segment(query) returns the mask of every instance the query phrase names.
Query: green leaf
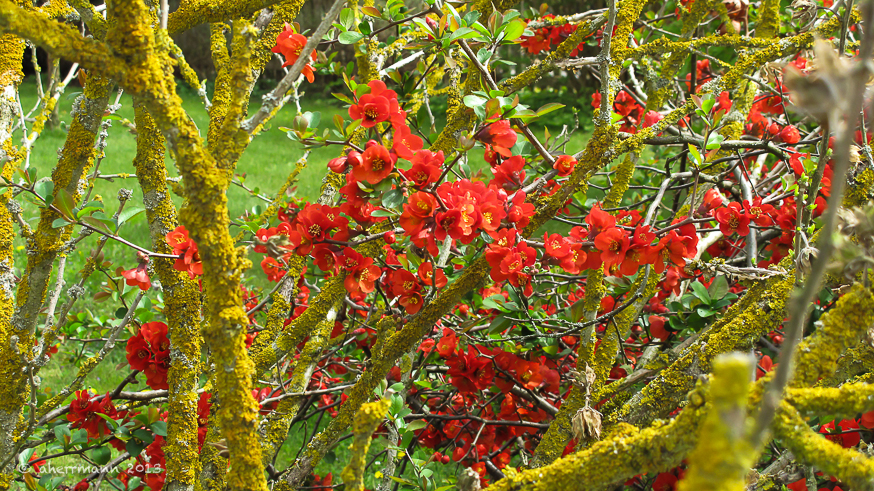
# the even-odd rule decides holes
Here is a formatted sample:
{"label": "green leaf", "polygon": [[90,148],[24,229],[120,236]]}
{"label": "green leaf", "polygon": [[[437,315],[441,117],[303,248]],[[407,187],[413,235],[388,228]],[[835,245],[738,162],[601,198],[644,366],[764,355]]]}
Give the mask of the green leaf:
{"label": "green leaf", "polygon": [[468,27],[461,27],[454,32],[450,37],[450,42],[452,42],[461,39],[466,39],[475,37],[480,36],[478,32]]}
{"label": "green leaf", "polygon": [[721,143],[724,142],[725,138],[723,135],[716,133],[710,133],[706,146],[707,150],[717,149],[721,147]]}
{"label": "green leaf", "polygon": [[504,295],[496,294],[484,299],[482,303],[482,307],[488,309],[499,309],[507,300],[502,296]]}
{"label": "green leaf", "polygon": [[477,53],[477,58],[480,63],[485,65],[487,61],[491,58],[492,54],[492,52],[485,48],[481,48]]}
{"label": "green leaf", "polygon": [[51,196],[54,189],[54,185],[52,181],[48,180],[37,182],[34,187],[34,192],[43,199],[47,201],[50,196]]}
{"label": "green leaf", "polygon": [[75,204],[73,198],[67,190],[62,188],[58,192],[56,198],[54,202],[55,207],[66,217],[71,218],[73,217],[73,211]]}
{"label": "green leaf", "polygon": [[87,216],[80,219],[90,227],[100,232],[102,232],[108,235],[113,235],[113,231],[102,221],[92,216]]}
{"label": "green leaf", "polygon": [[494,334],[501,333],[512,325],[512,322],[503,315],[498,315],[490,324],[488,330],[488,334]]}
{"label": "green leaf", "polygon": [[703,302],[708,304],[711,302],[711,298],[705,286],[701,283],[696,281],[691,283],[690,287],[693,291],[695,296]]}
{"label": "green leaf", "polygon": [[422,419],[416,420],[410,422],[406,424],[406,429],[410,431],[416,431],[421,429],[427,427],[428,422]]}
{"label": "green leaf", "polygon": [[517,39],[522,36],[527,26],[526,22],[516,19],[505,25],[503,31],[505,35],[504,41],[513,41]]}
{"label": "green leaf", "polygon": [[138,456],[142,452],[146,445],[144,445],[142,441],[136,438],[132,438],[126,442],[125,448],[128,453],[133,457]]}
{"label": "green leaf", "polygon": [[696,147],[691,144],[688,144],[689,153],[692,157],[693,163],[696,167],[701,167],[703,160],[699,151]]}
{"label": "green leaf", "polygon": [[480,107],[484,105],[488,100],[482,97],[475,95],[468,95],[463,98],[463,102],[467,107],[474,108]]}
{"label": "green leaf", "polygon": [[717,276],[713,281],[708,289],[708,293],[711,298],[715,300],[721,299],[728,293],[729,287],[727,278],[724,276]]}
{"label": "green leaf", "polygon": [[542,116],[546,114],[565,107],[565,105],[557,103],[549,103],[537,109],[536,114],[538,116]]}
{"label": "green leaf", "polygon": [[123,223],[145,211],[145,209],[141,207],[133,207],[129,208],[125,208],[119,215],[118,220],[118,226],[120,227]]}
{"label": "green leaf", "polygon": [[[354,101],[350,98],[344,94],[336,93],[332,93],[333,96],[338,99],[348,104],[353,105]],[[342,116],[336,115],[335,116],[335,125],[336,123],[336,118],[339,117],[341,122],[342,120]],[[338,125],[338,129],[342,129],[342,127]]]}
{"label": "green leaf", "polygon": [[700,317],[705,318],[714,315],[716,312],[705,307],[700,306],[696,308],[696,312]]}
{"label": "green leaf", "polygon": [[154,433],[159,436],[166,437],[167,435],[167,423],[163,421],[158,421],[151,424],[150,427]]}
{"label": "green leaf", "polygon": [[55,219],[52,223],[52,228],[60,228],[66,226],[70,224],[69,220],[68,220],[64,218],[57,218],[59,219]]}
{"label": "green leaf", "polygon": [[102,446],[92,450],[90,453],[91,459],[99,465],[104,465],[108,463],[111,457],[111,449],[107,446]]}
{"label": "green leaf", "polygon": [[371,216],[376,217],[387,217],[394,216],[395,214],[387,210],[376,210],[371,213]]}
{"label": "green leaf", "polygon": [[399,189],[392,189],[385,193],[382,198],[382,206],[386,208],[393,209],[398,209],[404,201],[404,197],[403,192]]}
{"label": "green leaf", "polygon": [[358,32],[350,31],[342,33],[338,36],[338,40],[341,44],[350,45],[362,40],[366,36]]}

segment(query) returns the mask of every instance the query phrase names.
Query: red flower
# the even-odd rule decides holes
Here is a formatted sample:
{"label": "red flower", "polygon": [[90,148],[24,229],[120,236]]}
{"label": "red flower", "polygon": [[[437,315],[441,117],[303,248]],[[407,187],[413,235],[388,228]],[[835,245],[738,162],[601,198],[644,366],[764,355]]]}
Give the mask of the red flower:
{"label": "red flower", "polygon": [[660,113],[656,111],[648,110],[644,116],[642,127],[647,128],[652,126],[663,119],[665,117]]}
{"label": "red flower", "polygon": [[384,146],[377,144],[373,144],[368,146],[362,154],[361,165],[353,166],[352,172],[355,178],[360,181],[365,181],[371,184],[376,184],[386,178],[394,169],[394,162],[390,153]]}
{"label": "red flower", "polygon": [[125,281],[128,286],[137,286],[143,291],[148,290],[151,286],[150,278],[146,269],[149,259],[141,253],[137,253],[140,257],[140,261],[137,267],[133,269],[125,271],[122,271],[121,276],[125,278]]}
{"label": "red flower", "polygon": [[780,131],[779,136],[781,140],[785,143],[790,144],[797,144],[800,140],[800,135],[798,129],[793,125],[787,125]]}
{"label": "red flower", "polygon": [[392,272],[390,279],[391,287],[389,291],[393,297],[407,295],[420,291],[421,287],[416,276],[404,269],[400,269]]}
{"label": "red flower", "polygon": [[418,291],[403,295],[399,299],[398,303],[403,306],[408,314],[413,315],[417,313],[421,308],[423,304],[423,298],[420,293]]}
{"label": "red flower", "polygon": [[[286,23],[285,28],[277,37],[276,44],[272,49],[272,53],[280,53],[285,57],[286,61],[282,66],[284,67],[293,65],[299,59],[300,54],[307,42],[307,38],[304,36],[295,32],[294,27]],[[302,72],[310,83],[314,83],[314,73],[311,65],[307,63],[302,70]],[[310,54],[312,61],[316,61],[317,57],[315,51]]]}
{"label": "red flower", "polygon": [[425,262],[420,265],[417,272],[420,279],[426,285],[431,286],[433,281],[433,286],[440,288],[444,287],[448,281],[446,276],[442,269],[436,268],[436,274],[433,264],[429,262]]}
{"label": "red flower", "polygon": [[494,151],[508,159],[512,155],[509,149],[515,145],[517,141],[517,135],[511,126],[509,120],[500,120],[483,128],[476,133],[475,139],[493,147]]}
{"label": "red flower", "polygon": [[469,345],[467,353],[461,352],[447,360],[446,364],[450,367],[446,374],[450,377],[450,383],[458,388],[459,392],[464,393],[470,393],[488,388],[492,385],[494,378],[494,370],[490,359],[482,357],[473,347]]}
{"label": "red flower", "polygon": [[337,272],[339,265],[336,255],[328,244],[319,244],[314,247],[311,252],[311,256],[313,257],[315,265],[323,271],[335,273]]}
{"label": "red flower", "polygon": [[604,263],[605,269],[618,265],[623,261],[630,244],[627,232],[617,227],[607,229],[595,238],[594,243],[595,247],[601,252],[601,258]]}
{"label": "red flower", "polygon": [[677,232],[673,230],[664,235],[657,245],[653,246],[648,252],[644,262],[649,264],[653,264],[654,270],[657,274],[661,274],[669,266],[685,267],[685,258],[688,253],[686,246]]}
{"label": "red flower", "polygon": [[527,164],[522,156],[512,156],[496,167],[491,168],[495,178],[489,185],[497,188],[502,188],[510,192],[520,188],[525,179],[526,175],[523,167]]}
{"label": "red flower", "polygon": [[592,240],[605,230],[615,226],[615,217],[606,212],[601,209],[600,205],[594,205],[590,211],[585,220],[589,226],[587,239]]}
{"label": "red flower", "polygon": [[661,316],[651,315],[648,319],[650,324],[649,328],[649,332],[652,337],[658,339],[663,342],[670,338],[671,332],[665,329],[665,326],[667,319]]}
{"label": "red flower", "polygon": [[397,128],[394,133],[392,150],[401,158],[409,160],[414,156],[414,152],[421,150],[423,145],[423,140],[418,136],[412,134],[408,126],[402,125]]}
{"label": "red flower", "polygon": [[730,111],[732,106],[732,102],[727,91],[722,91],[717,98],[717,104],[714,106],[713,111],[718,112],[721,110],[726,112]]}
{"label": "red flower", "polygon": [[724,199],[716,189],[712,188],[705,193],[699,212],[702,215],[707,214],[713,211],[713,210],[722,206]]}
{"label": "red flower", "polygon": [[344,285],[346,289],[350,294],[365,293],[369,293],[373,291],[375,287],[375,283],[381,275],[381,269],[377,266],[373,264],[373,258],[366,258],[359,254],[347,246],[344,250],[344,258],[343,267],[348,273],[344,281]]}
{"label": "red flower", "polygon": [[449,358],[454,352],[456,348],[458,340],[454,331],[449,328],[443,328],[443,336],[436,345],[438,353],[444,358]]}
{"label": "red flower", "polygon": [[411,157],[412,168],[404,173],[407,178],[421,188],[437,181],[441,174],[441,169],[444,162],[444,155],[442,150],[435,153],[428,150],[419,150]]}
{"label": "red flower", "polygon": [[525,228],[530,222],[531,217],[535,215],[535,206],[531,203],[526,203],[527,194],[520,190],[516,192],[511,201],[513,205],[509,210],[508,219],[512,222],[519,228]]}
{"label": "red flower", "polygon": [[569,273],[573,274],[577,274],[586,269],[587,269],[588,255],[578,244],[573,244],[571,247],[570,253],[561,260],[560,266]]}
{"label": "red flower", "polygon": [[571,253],[571,243],[564,237],[559,234],[554,234],[550,236],[548,232],[544,232],[544,243],[546,254],[553,257],[561,259]]}
{"label": "red flower", "polygon": [[362,120],[361,126],[364,128],[370,128],[379,123],[389,120],[392,116],[392,100],[397,104],[397,96],[394,91],[388,90],[384,82],[377,80],[369,82],[370,92],[361,96],[358,101],[358,104],[350,106],[349,111],[350,117],[354,120]]}
{"label": "red flower", "polygon": [[422,229],[424,220],[432,216],[436,210],[437,204],[436,198],[432,194],[424,192],[416,192],[411,195],[403,207],[403,212],[399,220],[401,226],[409,236],[417,235]]}
{"label": "red flower", "polygon": [[746,214],[759,226],[770,226],[773,222],[771,215],[776,213],[775,208],[769,204],[763,204],[761,196],[753,199],[752,205],[748,200],[743,200],[743,207]]}
{"label": "red flower", "polygon": [[558,171],[558,177],[565,177],[571,174],[578,162],[572,156],[566,155],[560,155],[556,160],[553,166],[554,169]]}
{"label": "red flower", "polygon": [[187,272],[192,279],[196,276],[203,275],[203,270],[202,263],[198,252],[198,248],[195,242],[189,238],[188,232],[183,226],[179,226],[166,236],[167,243],[172,247],[175,255],[179,255],[174,264],[173,268],[179,271]]}
{"label": "red flower", "polygon": [[[826,434],[828,439],[839,444],[845,448],[849,448],[854,447],[860,443],[861,439],[859,432],[854,430],[859,429],[859,425],[855,420],[849,419],[841,420],[837,425],[840,429],[836,429],[835,422],[833,421],[821,426],[820,433]],[[831,433],[841,433],[836,435],[831,435]]]}
{"label": "red flower", "polygon": [[267,256],[261,262],[261,266],[264,272],[267,277],[268,281],[275,282],[280,280],[285,275],[286,271],[282,269],[282,265],[274,258]]}
{"label": "red flower", "polygon": [[719,224],[720,231],[727,237],[736,232],[742,236],[748,235],[750,231],[749,229],[750,217],[744,212],[741,204],[736,202],[731,202],[728,206],[715,211],[713,215],[716,220]]}
{"label": "red flower", "polygon": [[148,344],[142,336],[137,335],[129,338],[126,347],[126,357],[132,369],[140,371],[145,371],[153,357],[153,355],[148,346]]}

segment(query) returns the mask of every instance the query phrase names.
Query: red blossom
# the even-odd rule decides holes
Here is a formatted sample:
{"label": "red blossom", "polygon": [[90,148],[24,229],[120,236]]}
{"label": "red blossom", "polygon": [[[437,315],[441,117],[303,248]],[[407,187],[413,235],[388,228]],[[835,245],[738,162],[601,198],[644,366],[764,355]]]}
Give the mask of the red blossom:
{"label": "red blossom", "polygon": [[490,146],[499,154],[507,159],[512,156],[510,149],[517,143],[517,134],[512,128],[508,120],[499,120],[481,129],[476,133],[474,138]]}
{"label": "red blossom", "polygon": [[350,106],[349,111],[350,117],[354,120],[362,120],[361,126],[364,128],[370,128],[379,123],[387,121],[392,117],[392,109],[397,107],[397,96],[394,91],[388,90],[384,82],[375,80],[368,83],[370,92],[360,97],[357,104]]}
{"label": "red blossom", "polygon": [[576,159],[569,155],[560,155],[555,161],[553,167],[558,173],[556,174],[560,177],[565,177],[570,175],[573,171],[577,163]]}
{"label": "red blossom", "polygon": [[745,213],[741,204],[736,202],[732,202],[727,206],[714,211],[713,216],[719,224],[720,231],[727,237],[736,232],[739,235],[744,236],[748,235],[750,231],[749,227],[750,217]]}
{"label": "red blossom", "polygon": [[390,153],[384,146],[375,143],[367,147],[361,156],[361,164],[352,167],[352,172],[355,178],[360,181],[365,181],[371,184],[376,184],[385,179],[394,169],[394,161]]}
{"label": "red blossom", "polygon": [[[286,23],[285,28],[277,37],[276,44],[272,49],[272,53],[281,53],[286,60],[282,66],[285,67],[293,65],[298,59],[300,54],[307,42],[307,38],[300,34],[296,33],[293,26]],[[313,68],[308,62],[304,67],[301,72],[307,79],[310,83],[314,83],[314,73]],[[314,50],[310,55],[312,61],[316,62],[317,56]]]}

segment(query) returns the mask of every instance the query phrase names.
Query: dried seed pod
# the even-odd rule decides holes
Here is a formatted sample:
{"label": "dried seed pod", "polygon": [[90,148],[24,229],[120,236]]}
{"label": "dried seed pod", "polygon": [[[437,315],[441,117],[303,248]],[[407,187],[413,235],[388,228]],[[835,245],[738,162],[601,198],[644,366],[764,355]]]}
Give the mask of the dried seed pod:
{"label": "dried seed pod", "polygon": [[578,442],[593,440],[600,440],[602,416],[597,410],[587,406],[579,410],[572,419],[572,430]]}

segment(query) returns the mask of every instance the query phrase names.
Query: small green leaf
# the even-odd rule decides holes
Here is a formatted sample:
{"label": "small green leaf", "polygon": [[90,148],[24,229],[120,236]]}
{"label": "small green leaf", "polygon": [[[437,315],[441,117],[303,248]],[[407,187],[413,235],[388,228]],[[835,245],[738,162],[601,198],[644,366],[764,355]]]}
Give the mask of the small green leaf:
{"label": "small green leaf", "polygon": [[527,25],[524,21],[517,19],[505,25],[503,29],[504,35],[504,41],[514,41],[523,35]]}
{"label": "small green leaf", "polygon": [[366,36],[358,32],[350,31],[342,33],[338,36],[338,40],[341,44],[350,45],[362,40]]}
{"label": "small green leaf", "polygon": [[708,304],[711,302],[711,298],[705,286],[701,283],[696,281],[691,283],[690,287],[693,291],[695,296],[703,302]]}
{"label": "small green leaf", "polygon": [[463,98],[464,105],[471,108],[479,107],[487,103],[489,101],[482,97],[475,95],[468,95]]}
{"label": "small green leaf", "polygon": [[382,198],[382,206],[389,209],[398,209],[404,201],[404,197],[403,192],[399,189],[391,189],[384,194]]}
{"label": "small green leaf", "polygon": [[546,114],[565,107],[565,105],[557,103],[549,103],[537,109],[536,114],[538,116],[542,116]]}
{"label": "small green leaf", "polygon": [[145,209],[141,207],[129,207],[131,208],[126,208],[119,214],[118,221],[118,225],[120,226],[127,221],[145,211]]}
{"label": "small green leaf", "polygon": [[154,433],[159,436],[166,437],[167,435],[167,423],[163,421],[158,421],[151,424],[150,427]]}
{"label": "small green leaf", "polygon": [[473,29],[466,27],[462,27],[453,32],[450,38],[450,42],[452,42],[461,39],[466,39],[475,37],[479,36],[479,33]]}
{"label": "small green leaf", "polygon": [[108,235],[113,235],[113,231],[102,221],[92,216],[86,216],[80,220],[90,227],[98,231]]}
{"label": "small green leaf", "polygon": [[56,199],[54,202],[55,207],[66,217],[71,218],[73,217],[73,209],[75,204],[71,195],[67,190],[62,188],[58,191]]}
{"label": "small green leaf", "polygon": [[93,449],[90,453],[92,461],[93,460],[99,465],[104,465],[108,463],[111,457],[111,449],[107,446],[103,446]]}
{"label": "small green leaf", "polygon": [[69,225],[70,223],[67,219],[63,218],[57,218],[59,219],[55,219],[52,223],[52,228],[60,228]]}
{"label": "small green leaf", "polygon": [[54,189],[53,181],[48,180],[37,182],[34,187],[34,192],[44,200],[47,200],[51,196]]}
{"label": "small green leaf", "polygon": [[717,276],[708,288],[708,293],[711,298],[715,300],[721,299],[728,293],[729,287],[727,278],[724,276]]}

